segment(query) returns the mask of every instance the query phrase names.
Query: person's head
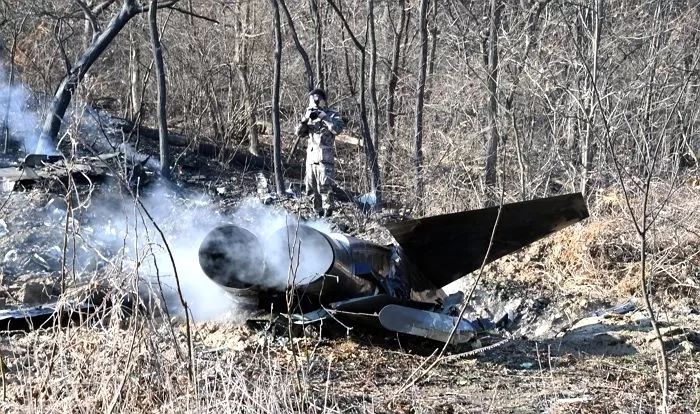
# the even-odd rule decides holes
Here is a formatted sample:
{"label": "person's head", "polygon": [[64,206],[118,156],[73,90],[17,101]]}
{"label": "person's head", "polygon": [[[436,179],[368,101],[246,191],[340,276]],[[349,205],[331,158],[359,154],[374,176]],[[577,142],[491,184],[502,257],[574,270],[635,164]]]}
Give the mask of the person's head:
{"label": "person's head", "polygon": [[309,92],[308,97],[309,95],[309,107],[324,108],[326,105],[326,94],[324,90],[319,88],[316,88]]}

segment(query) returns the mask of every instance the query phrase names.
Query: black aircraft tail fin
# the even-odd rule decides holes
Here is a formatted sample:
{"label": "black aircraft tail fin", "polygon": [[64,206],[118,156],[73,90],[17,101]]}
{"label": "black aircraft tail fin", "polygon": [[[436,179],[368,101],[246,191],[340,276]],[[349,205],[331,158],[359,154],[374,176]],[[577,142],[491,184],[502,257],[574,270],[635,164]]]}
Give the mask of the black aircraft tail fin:
{"label": "black aircraft tail fin", "polygon": [[[394,223],[386,226],[409,258],[414,263],[427,279],[437,286],[443,286],[479,268],[484,260],[498,212],[499,206],[482,209],[423,218],[415,220]],[[579,194],[568,194],[554,197],[502,205],[502,210],[487,263],[488,263],[528,245],[537,240],[588,217],[588,213],[583,197]]]}

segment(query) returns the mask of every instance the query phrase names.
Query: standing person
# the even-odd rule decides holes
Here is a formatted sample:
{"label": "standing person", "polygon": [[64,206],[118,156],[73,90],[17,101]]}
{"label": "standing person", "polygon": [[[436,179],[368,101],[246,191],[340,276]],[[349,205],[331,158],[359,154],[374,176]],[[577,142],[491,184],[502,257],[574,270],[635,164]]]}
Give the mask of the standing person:
{"label": "standing person", "polygon": [[305,114],[296,129],[296,134],[301,138],[308,137],[305,178],[306,194],[313,196],[313,207],[319,217],[330,217],[334,209],[333,196],[334,170],[334,146],[335,136],[343,130],[344,124],[339,114],[335,111],[327,107],[326,92],[321,89],[313,89],[309,94],[309,102]]}

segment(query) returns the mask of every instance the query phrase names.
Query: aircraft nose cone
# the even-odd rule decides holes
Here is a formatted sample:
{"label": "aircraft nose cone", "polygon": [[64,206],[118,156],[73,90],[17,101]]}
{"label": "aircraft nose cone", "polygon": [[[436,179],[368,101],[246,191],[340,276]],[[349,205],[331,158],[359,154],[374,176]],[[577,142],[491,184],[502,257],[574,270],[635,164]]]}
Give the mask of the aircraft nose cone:
{"label": "aircraft nose cone", "polygon": [[233,225],[224,225],[215,228],[206,236],[199,249],[199,262],[202,269],[208,277],[220,285],[231,288],[240,289],[251,287],[263,277],[265,269],[263,249],[257,237],[249,231],[241,227]]}

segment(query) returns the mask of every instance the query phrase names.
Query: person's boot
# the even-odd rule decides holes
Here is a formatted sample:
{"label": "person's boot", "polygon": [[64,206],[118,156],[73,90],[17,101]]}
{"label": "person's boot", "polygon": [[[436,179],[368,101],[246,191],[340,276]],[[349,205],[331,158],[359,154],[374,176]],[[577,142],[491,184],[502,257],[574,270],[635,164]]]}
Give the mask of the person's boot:
{"label": "person's boot", "polygon": [[323,210],[316,210],[316,213],[317,217],[321,218],[326,217],[325,215],[325,211]]}

